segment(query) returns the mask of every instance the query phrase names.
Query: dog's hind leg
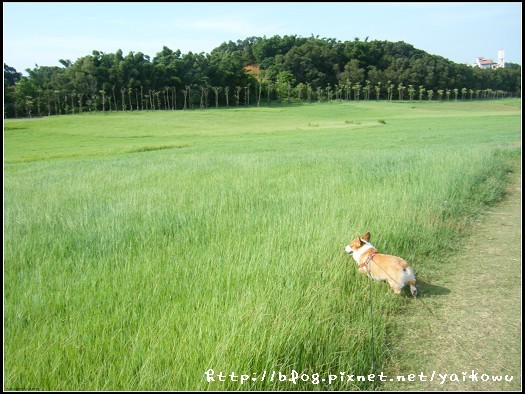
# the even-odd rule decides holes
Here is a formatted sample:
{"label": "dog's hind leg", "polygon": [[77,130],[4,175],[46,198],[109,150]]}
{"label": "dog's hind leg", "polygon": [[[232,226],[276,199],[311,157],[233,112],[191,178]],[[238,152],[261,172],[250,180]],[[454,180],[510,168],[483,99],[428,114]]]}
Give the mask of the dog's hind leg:
{"label": "dog's hind leg", "polygon": [[402,290],[402,286],[401,286],[395,281],[391,279],[388,281],[391,287],[395,294],[400,295]]}
{"label": "dog's hind leg", "polygon": [[408,282],[408,283],[410,287],[412,295],[415,297],[416,297],[418,293],[417,290],[416,284],[416,280],[415,279]]}
{"label": "dog's hind leg", "polygon": [[404,284],[408,284],[410,287],[411,293],[414,297],[417,296],[416,278],[412,269],[412,268],[408,267],[407,268],[403,270],[405,275],[404,274],[403,282]]}

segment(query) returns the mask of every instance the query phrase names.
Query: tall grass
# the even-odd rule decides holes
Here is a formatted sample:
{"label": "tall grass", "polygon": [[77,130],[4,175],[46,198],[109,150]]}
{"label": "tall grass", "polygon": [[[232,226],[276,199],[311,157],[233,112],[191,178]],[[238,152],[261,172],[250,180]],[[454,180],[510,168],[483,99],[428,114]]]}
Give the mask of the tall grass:
{"label": "tall grass", "polygon": [[[356,267],[342,249],[350,238],[369,229],[374,244],[386,253],[401,255],[414,266],[418,277],[430,281],[443,262],[443,252],[452,249],[460,232],[468,230],[469,218],[501,197],[510,162],[519,158],[519,108],[504,103],[397,106],[384,103],[320,105],[274,109],[253,109],[58,117],[36,120],[6,121],[4,180],[4,359],[5,388],[97,390],[370,389],[369,382],[297,382],[261,381],[262,372],[303,373],[368,375],[374,358],[377,372],[388,355],[390,317],[411,303],[410,298],[394,296],[385,283],[372,283],[375,352],[372,356],[368,279],[356,273]],[[244,382],[206,382],[204,372],[209,369],[260,378]]]}

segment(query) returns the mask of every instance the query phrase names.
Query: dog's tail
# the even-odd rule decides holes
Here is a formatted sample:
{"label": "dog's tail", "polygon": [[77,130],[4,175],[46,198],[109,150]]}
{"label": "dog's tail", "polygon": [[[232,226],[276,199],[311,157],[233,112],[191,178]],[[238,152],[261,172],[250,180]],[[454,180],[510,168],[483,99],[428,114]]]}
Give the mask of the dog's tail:
{"label": "dog's tail", "polygon": [[417,296],[416,278],[413,271],[411,267],[407,266],[403,271],[404,271],[404,276],[403,281],[404,283],[409,285],[413,296]]}

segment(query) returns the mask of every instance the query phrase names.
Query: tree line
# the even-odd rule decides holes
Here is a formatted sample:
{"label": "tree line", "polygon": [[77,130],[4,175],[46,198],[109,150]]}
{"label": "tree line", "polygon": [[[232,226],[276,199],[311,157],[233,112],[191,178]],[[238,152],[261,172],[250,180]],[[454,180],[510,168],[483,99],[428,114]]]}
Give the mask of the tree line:
{"label": "tree line", "polygon": [[111,53],[95,51],[74,61],[59,59],[60,66],[37,66],[26,70],[26,76],[4,63],[4,117],[23,117],[60,115],[98,111],[181,110],[197,108],[254,106],[269,105],[276,101],[287,103],[356,100],[465,100],[521,96],[521,65],[506,63],[505,68],[483,69],[453,62],[440,56],[430,54],[402,41],[398,42],[356,39],[342,42],[332,38],[289,36],[276,36],[270,37],[250,37],[243,40],[225,42],[208,53],[180,53],[165,46],[152,59],[141,52],[130,52],[125,56],[121,50]]}

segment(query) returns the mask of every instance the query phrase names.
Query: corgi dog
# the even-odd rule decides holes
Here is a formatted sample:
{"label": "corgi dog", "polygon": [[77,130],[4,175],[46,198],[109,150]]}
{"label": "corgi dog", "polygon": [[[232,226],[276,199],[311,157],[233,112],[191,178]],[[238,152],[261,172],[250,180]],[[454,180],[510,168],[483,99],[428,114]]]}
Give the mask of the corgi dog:
{"label": "corgi dog", "polygon": [[345,251],[352,256],[358,265],[359,271],[368,275],[372,278],[379,281],[384,280],[389,283],[395,294],[400,294],[405,285],[409,285],[413,296],[417,296],[416,279],[413,270],[406,261],[399,257],[378,253],[378,251],[370,242],[370,233],[366,232],[362,238],[358,236],[345,247]]}

